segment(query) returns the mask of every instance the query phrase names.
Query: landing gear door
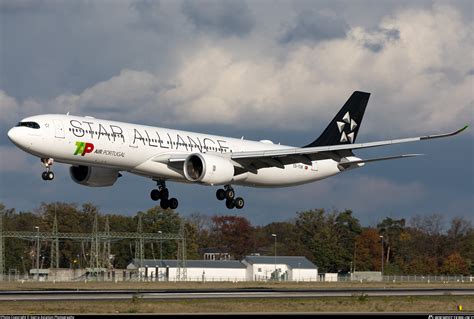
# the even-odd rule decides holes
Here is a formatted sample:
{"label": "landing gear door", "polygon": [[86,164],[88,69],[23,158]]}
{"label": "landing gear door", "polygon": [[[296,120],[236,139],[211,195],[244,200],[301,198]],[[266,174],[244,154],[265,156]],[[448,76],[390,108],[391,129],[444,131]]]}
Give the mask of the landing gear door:
{"label": "landing gear door", "polygon": [[65,138],[65,135],[63,125],[61,120],[53,120],[55,129],[55,137],[58,138]]}

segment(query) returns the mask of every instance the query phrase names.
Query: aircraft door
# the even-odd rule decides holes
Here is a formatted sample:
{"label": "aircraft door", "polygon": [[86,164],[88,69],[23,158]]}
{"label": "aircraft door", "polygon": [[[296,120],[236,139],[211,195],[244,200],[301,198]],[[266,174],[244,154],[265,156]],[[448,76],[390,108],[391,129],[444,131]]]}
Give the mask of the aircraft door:
{"label": "aircraft door", "polygon": [[312,161],[312,163],[311,170],[314,171],[318,171],[317,165],[317,161]]}
{"label": "aircraft door", "polygon": [[55,137],[58,138],[65,138],[65,135],[63,125],[61,120],[53,120],[55,129]]}

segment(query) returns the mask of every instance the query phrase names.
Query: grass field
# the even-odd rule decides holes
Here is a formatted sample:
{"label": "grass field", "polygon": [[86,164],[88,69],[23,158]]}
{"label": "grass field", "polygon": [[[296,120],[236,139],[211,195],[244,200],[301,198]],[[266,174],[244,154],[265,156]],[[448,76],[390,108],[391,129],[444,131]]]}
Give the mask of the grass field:
{"label": "grass field", "polygon": [[[256,299],[201,299],[156,301],[137,298],[127,301],[75,301],[61,302],[57,301],[45,302],[8,301],[0,302],[0,314],[66,314],[99,313],[201,313],[228,312],[234,313],[255,312],[420,312],[424,313],[457,312],[457,305],[462,304],[464,312],[474,312],[474,296],[456,296],[450,295],[436,296],[379,297],[357,296],[351,297],[336,297],[285,299],[260,298]],[[166,289],[225,289],[232,288],[249,289],[253,288],[284,289],[312,289],[365,288],[461,288],[474,289],[474,283],[449,282],[445,283],[394,283],[368,282],[364,283],[352,282],[307,282],[303,283],[289,282],[209,282],[205,283],[185,282],[83,282],[0,282],[0,290],[135,290],[140,291]]]}
{"label": "grass field", "polygon": [[26,281],[22,283],[14,281],[10,282],[5,281],[0,283],[0,290],[47,290],[51,289],[58,290],[63,289],[84,290],[133,289],[137,290],[158,289],[222,289],[235,288],[248,289],[252,288],[297,289],[308,289],[312,288],[317,289],[346,288],[467,288],[474,289],[474,282],[455,282],[441,283],[405,282],[401,283],[397,282],[366,282],[362,283],[358,282],[257,282],[239,282],[235,283],[229,282],[128,282],[97,282],[93,281],[83,282],[44,282]]}
{"label": "grass field", "polygon": [[[128,313],[210,313],[229,312],[233,313],[254,312],[396,312],[451,313],[456,312],[460,314],[474,311],[474,297],[439,296],[435,297],[380,297],[352,296],[354,297],[285,299],[260,299],[218,300],[152,301],[135,298],[129,301],[96,301],[60,302],[0,302],[0,314],[55,314]],[[458,312],[457,307],[460,303],[464,308],[462,312]]]}

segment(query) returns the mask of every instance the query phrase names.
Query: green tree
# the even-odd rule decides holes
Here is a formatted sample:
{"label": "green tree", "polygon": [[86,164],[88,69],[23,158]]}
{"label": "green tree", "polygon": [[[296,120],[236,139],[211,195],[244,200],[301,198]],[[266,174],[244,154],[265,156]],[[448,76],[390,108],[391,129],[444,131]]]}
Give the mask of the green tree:
{"label": "green tree", "polygon": [[192,224],[195,231],[195,236],[196,244],[198,248],[207,248],[212,246],[211,230],[212,226],[212,220],[210,216],[204,214],[198,213],[193,213],[186,219],[187,223]]}
{"label": "green tree", "polygon": [[277,254],[281,256],[305,256],[309,258],[312,256],[311,252],[302,245],[299,236],[300,236],[298,228],[293,221],[286,221],[284,222],[273,222],[265,226],[256,228],[255,233],[254,253],[255,252],[265,255],[274,255],[274,239],[271,234],[277,234]]}
{"label": "green tree", "polygon": [[352,210],[345,210],[345,211],[338,213],[336,217],[334,226],[337,239],[338,248],[335,254],[335,262],[339,271],[348,272],[353,256],[354,245],[356,237],[361,233],[361,226],[358,220],[352,214]]}
{"label": "green tree", "polygon": [[[136,226],[135,231],[137,231],[138,225],[138,215],[142,214],[142,226],[143,232],[158,234],[157,232],[178,234],[180,231],[181,223],[184,221],[176,211],[168,209],[164,210],[158,205],[147,210],[145,213],[139,212],[133,218],[137,226]],[[160,250],[162,246],[162,253],[163,259],[177,259],[177,240],[163,240],[161,245],[159,239],[158,241],[145,243],[145,258],[150,258],[154,256],[156,260],[160,254]],[[134,245],[132,249],[136,249]]]}
{"label": "green tree", "polygon": [[385,261],[388,265],[392,260],[394,255],[397,256],[397,251],[400,245],[400,237],[404,230],[405,224],[405,219],[395,220],[387,216],[382,222],[377,225],[377,228],[380,234],[383,235],[384,245],[384,255]]}
{"label": "green tree", "polygon": [[349,271],[350,265],[352,259],[355,236],[360,233],[360,226],[359,221],[352,216],[352,212],[349,210],[342,212],[333,212],[327,215],[323,209],[319,209],[298,213],[296,224],[300,237],[301,244],[305,246],[311,253],[311,259],[319,268],[321,272],[334,272]]}

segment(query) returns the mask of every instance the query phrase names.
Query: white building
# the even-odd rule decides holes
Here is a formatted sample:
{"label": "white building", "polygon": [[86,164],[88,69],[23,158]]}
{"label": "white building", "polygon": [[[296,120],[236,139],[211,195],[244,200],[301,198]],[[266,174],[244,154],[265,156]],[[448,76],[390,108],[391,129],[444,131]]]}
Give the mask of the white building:
{"label": "white building", "polygon": [[[246,266],[239,261],[233,260],[187,260],[185,265],[186,267],[186,281],[246,281]],[[130,270],[138,269],[139,275],[143,278],[151,280],[164,281],[173,281],[177,279],[178,264],[176,260],[161,260],[163,261],[147,259],[143,260],[143,264],[141,267],[138,260],[134,259],[126,268]]]}
{"label": "white building", "polygon": [[[276,259],[272,256],[247,256],[242,261],[230,260],[186,260],[186,281],[249,281],[270,280],[275,278],[276,272],[278,280],[293,281],[318,281],[318,270],[316,266],[304,257],[294,256],[277,256]],[[142,279],[154,281],[173,281],[177,280],[178,264],[176,260],[159,260],[145,259],[141,266],[139,260],[134,259],[126,268],[130,270],[137,270],[137,272]]]}
{"label": "white building", "polygon": [[316,266],[306,258],[301,256],[277,256],[276,258],[273,256],[247,256],[241,262],[246,265],[247,271],[247,280],[251,281],[268,280],[275,278],[275,269],[279,280],[296,281],[318,281],[318,270]]}

